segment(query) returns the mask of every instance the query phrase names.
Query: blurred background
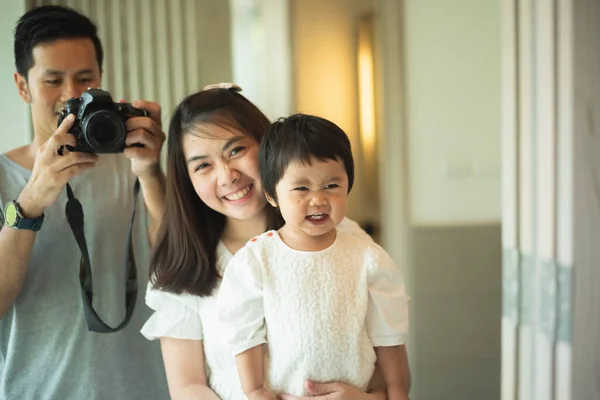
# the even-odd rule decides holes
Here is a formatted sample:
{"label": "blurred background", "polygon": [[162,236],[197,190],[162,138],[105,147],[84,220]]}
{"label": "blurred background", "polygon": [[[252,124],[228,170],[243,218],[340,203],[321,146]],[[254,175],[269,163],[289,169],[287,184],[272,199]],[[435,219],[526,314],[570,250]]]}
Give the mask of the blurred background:
{"label": "blurred background", "polygon": [[80,10],[96,21],[105,50],[104,87],[117,99],[146,99],[161,103],[165,132],[173,109],[183,97],[213,82],[236,82],[271,120],[297,112],[313,113],[332,120],[345,130],[352,141],[356,167],[355,185],[350,196],[349,216],[359,222],[392,256],[405,276],[411,300],[411,333],[408,346],[413,379],[412,400],[533,400],[600,399],[600,294],[599,241],[600,235],[600,135],[596,134],[600,112],[600,1],[591,0],[14,0],[3,0],[0,16],[0,117],[3,122],[0,152],[30,142],[31,126],[28,107],[19,100],[12,76],[14,71],[12,30],[18,18],[29,8],[44,4],[64,4]]}
{"label": "blurred background", "polygon": [[29,8],[46,4],[60,4],[76,8],[95,20],[106,53],[102,85],[118,100],[148,99],[162,104],[164,128],[166,132],[170,114],[182,97],[214,82],[233,82],[272,119],[298,112],[313,113],[335,121],[351,137],[356,163],[356,181],[350,197],[349,215],[367,229],[388,250],[404,273],[411,299],[411,335],[408,349],[414,380],[413,399],[498,399],[500,395],[501,338],[500,113],[500,0],[137,0],[3,1],[0,29],[2,118],[6,122],[0,143],[1,152],[29,142],[31,133],[28,108],[19,100],[12,76],[14,71],[12,33],[17,18]]}

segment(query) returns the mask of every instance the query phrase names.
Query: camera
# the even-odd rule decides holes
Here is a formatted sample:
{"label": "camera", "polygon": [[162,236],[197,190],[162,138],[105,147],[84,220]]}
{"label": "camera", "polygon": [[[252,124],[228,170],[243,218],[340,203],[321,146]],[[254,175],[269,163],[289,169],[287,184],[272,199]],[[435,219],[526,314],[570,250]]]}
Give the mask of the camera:
{"label": "camera", "polygon": [[118,153],[124,151],[127,132],[125,124],[128,119],[132,117],[147,116],[147,111],[133,107],[130,103],[114,103],[109,92],[96,88],[90,88],[83,92],[80,98],[72,98],[67,101],[58,118],[58,126],[70,114],[74,114],[76,118],[69,132],[76,137],[76,146],[73,150],[69,145],[69,150],[93,153]]}

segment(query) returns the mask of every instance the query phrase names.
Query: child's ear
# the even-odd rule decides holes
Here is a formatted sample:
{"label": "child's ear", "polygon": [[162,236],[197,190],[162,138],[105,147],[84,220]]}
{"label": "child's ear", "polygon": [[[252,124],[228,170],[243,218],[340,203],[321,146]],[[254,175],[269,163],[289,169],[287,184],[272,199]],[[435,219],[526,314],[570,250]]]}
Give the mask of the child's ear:
{"label": "child's ear", "polygon": [[265,196],[267,200],[272,206],[276,208],[278,207],[277,203],[269,194],[265,193]]}

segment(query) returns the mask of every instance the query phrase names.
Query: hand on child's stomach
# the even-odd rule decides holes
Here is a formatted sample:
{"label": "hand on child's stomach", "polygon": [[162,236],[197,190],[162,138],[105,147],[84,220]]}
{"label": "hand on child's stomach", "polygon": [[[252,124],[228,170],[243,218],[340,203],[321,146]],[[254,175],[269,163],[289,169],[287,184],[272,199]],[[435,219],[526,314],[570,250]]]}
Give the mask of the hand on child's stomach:
{"label": "hand on child's stomach", "polygon": [[355,388],[345,384],[336,382],[332,383],[318,383],[311,381],[307,381],[305,386],[310,395],[308,396],[296,396],[285,394],[279,396],[281,400],[358,400],[371,398],[372,395],[362,392]]}

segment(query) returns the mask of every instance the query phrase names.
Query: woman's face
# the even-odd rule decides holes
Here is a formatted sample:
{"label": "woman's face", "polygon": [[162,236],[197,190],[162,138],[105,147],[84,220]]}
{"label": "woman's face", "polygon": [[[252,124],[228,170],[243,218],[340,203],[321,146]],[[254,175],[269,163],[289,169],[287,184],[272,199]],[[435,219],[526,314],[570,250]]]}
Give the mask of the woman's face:
{"label": "woman's face", "polygon": [[266,201],[262,193],[258,162],[258,155],[259,145],[252,137],[232,128],[225,128],[217,125],[203,124],[196,131],[186,134],[183,139],[183,150],[190,178],[197,194],[204,203],[214,210],[228,217],[240,220],[247,220],[256,216],[265,209]]}

